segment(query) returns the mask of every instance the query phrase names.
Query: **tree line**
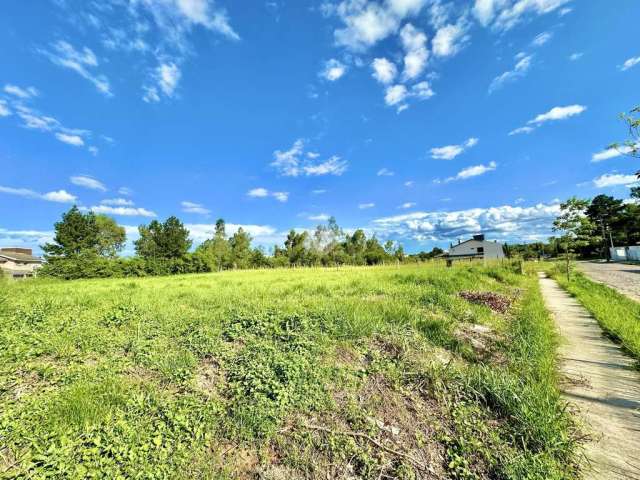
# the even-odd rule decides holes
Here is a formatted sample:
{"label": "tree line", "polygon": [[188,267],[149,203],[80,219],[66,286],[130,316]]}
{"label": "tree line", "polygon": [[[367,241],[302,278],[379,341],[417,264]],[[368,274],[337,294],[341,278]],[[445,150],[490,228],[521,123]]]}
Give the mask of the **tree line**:
{"label": "tree line", "polygon": [[135,255],[130,257],[119,256],[126,244],[126,230],[109,217],[91,212],[83,212],[74,205],[54,226],[55,235],[53,241],[42,246],[46,262],[40,271],[40,275],[69,279],[82,278],[125,277],[209,272],[233,269],[266,268],[306,266],[373,265],[398,262],[426,260],[443,252],[439,248],[413,255],[406,255],[402,246],[390,240],[382,244],[375,236],[367,237],[362,228],[350,233],[344,232],[333,217],[325,224],[317,226],[313,232],[290,230],[283,245],[276,246],[269,255],[262,246],[253,247],[251,235],[241,227],[229,235],[224,220],[218,219],[212,236],[194,249],[189,231],[177,217],[171,216],[163,222],[156,220],[138,227],[139,238],[134,241]]}

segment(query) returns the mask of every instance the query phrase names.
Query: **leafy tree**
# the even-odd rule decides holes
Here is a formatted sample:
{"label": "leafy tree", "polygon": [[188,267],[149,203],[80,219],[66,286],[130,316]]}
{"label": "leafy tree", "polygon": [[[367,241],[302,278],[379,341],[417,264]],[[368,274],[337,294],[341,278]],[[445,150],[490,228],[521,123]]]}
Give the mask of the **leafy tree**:
{"label": "leafy tree", "polygon": [[114,219],[105,215],[95,215],[95,221],[98,229],[97,242],[97,248],[98,254],[104,257],[114,258],[125,246],[126,238],[126,232],[124,227],[118,225]]}
{"label": "leafy tree", "polygon": [[[614,143],[608,147],[617,149],[625,154],[633,157],[640,158],[640,106],[637,106],[628,113],[623,113],[620,115],[622,119],[627,125],[629,138],[625,141],[620,143]],[[635,173],[640,179],[640,170]]]}
{"label": "leafy tree", "polygon": [[297,233],[293,228],[289,233],[285,242],[285,250],[291,265],[298,265],[296,266],[304,265],[307,257],[307,249],[306,245],[308,240],[308,232]]}
{"label": "leafy tree", "polygon": [[553,227],[554,231],[564,232],[560,240],[565,252],[566,258],[566,270],[567,278],[570,282],[571,262],[571,255],[575,250],[578,247],[588,243],[588,237],[593,228],[585,212],[589,205],[589,201],[573,197],[561,204],[561,212],[554,222]]}
{"label": "leafy tree", "polygon": [[217,219],[214,236],[212,239],[208,239],[196,249],[196,255],[202,259],[211,271],[220,271],[227,268],[231,265],[232,256],[231,247],[226,237],[226,227],[224,219]]}
{"label": "leafy tree", "polygon": [[241,269],[250,268],[252,252],[251,251],[251,237],[241,226],[237,232],[233,235],[229,241],[229,243],[231,250],[233,267]]}
{"label": "leafy tree", "polygon": [[169,259],[182,258],[186,256],[193,242],[189,238],[189,232],[184,226],[181,221],[174,216],[170,216],[163,224],[154,219],[148,226],[142,225],[139,228],[140,238],[134,242],[137,254],[144,258],[153,259]]}
{"label": "leafy tree", "polygon": [[68,212],[64,213],[60,222],[56,222],[54,226],[55,234],[54,239],[54,243],[46,243],[42,248],[46,256],[53,257],[73,257],[82,254],[95,253],[99,244],[99,230],[95,215],[91,212],[84,214],[74,205]]}

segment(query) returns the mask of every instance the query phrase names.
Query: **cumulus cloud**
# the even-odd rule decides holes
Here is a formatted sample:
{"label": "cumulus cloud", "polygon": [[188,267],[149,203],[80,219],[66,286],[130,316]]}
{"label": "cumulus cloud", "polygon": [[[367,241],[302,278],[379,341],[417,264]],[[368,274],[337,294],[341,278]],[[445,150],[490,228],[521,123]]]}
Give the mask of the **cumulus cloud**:
{"label": "cumulus cloud", "polygon": [[456,145],[450,145],[442,147],[435,147],[430,150],[431,157],[435,159],[451,160],[462,154],[463,152],[477,144],[479,140],[472,137],[462,144]]}
{"label": "cumulus cloud", "polygon": [[210,214],[210,210],[206,208],[200,204],[188,201],[182,201],[181,203],[182,211],[186,213],[193,213],[197,214],[206,215]]}
{"label": "cumulus cloud", "polygon": [[274,192],[270,191],[265,188],[260,187],[252,189],[247,192],[247,196],[254,198],[262,198],[273,197],[278,201],[283,203],[288,201],[289,196],[289,192]]}
{"label": "cumulus cloud", "polygon": [[457,23],[445,25],[438,29],[432,41],[432,50],[435,56],[440,57],[449,57],[455,55],[462,49],[469,38],[467,33],[468,27],[466,21],[462,20]]}
{"label": "cumulus cloud", "polygon": [[133,206],[134,202],[128,199],[120,198],[113,198],[111,199],[103,199],[100,203],[104,205],[117,206]]}
{"label": "cumulus cloud", "polygon": [[107,96],[112,96],[110,84],[106,76],[93,72],[98,68],[99,64],[97,57],[92,50],[85,46],[79,49],[76,48],[66,41],[61,40],[51,44],[51,50],[40,50],[52,63],[75,72],[83,78],[93,84],[99,92]]}
{"label": "cumulus cloud", "polygon": [[504,31],[509,30],[519,23],[523,21],[529,16],[543,15],[554,11],[570,2],[572,0],[475,0],[474,6],[472,10],[473,14],[482,25],[497,31]]}
{"label": "cumulus cloud", "polygon": [[31,189],[0,186],[0,193],[19,196],[26,198],[43,200],[60,203],[71,203],[76,201],[77,197],[63,190],[52,191],[45,193],[39,193],[32,190]]}
{"label": "cumulus cloud", "polygon": [[55,234],[53,231],[27,230],[11,230],[3,228],[0,228],[0,246],[6,246],[31,248],[36,254],[40,252],[40,245],[52,242]]}
{"label": "cumulus cloud", "polygon": [[623,146],[611,148],[598,152],[592,155],[591,161],[594,163],[600,162],[606,160],[620,156],[630,154],[633,150],[633,148],[627,145],[623,145]]}
{"label": "cumulus cloud", "polygon": [[181,77],[181,71],[178,65],[172,62],[159,64],[151,78],[155,83],[155,85],[147,85],[143,87],[144,92],[143,100],[149,103],[159,102],[163,96],[167,98],[173,98]]}
{"label": "cumulus cloud", "polygon": [[84,141],[82,137],[78,135],[72,135],[64,133],[55,133],[55,137],[60,141],[67,144],[74,146],[81,147],[79,146],[84,146]]}
{"label": "cumulus cloud", "polygon": [[610,173],[612,174],[605,174],[599,177],[595,178],[592,182],[595,188],[604,188],[618,186],[630,186],[638,183],[639,181],[637,175],[629,175]]}
{"label": "cumulus cloud", "polygon": [[547,112],[538,115],[534,118],[528,121],[526,126],[518,128],[509,132],[509,136],[523,133],[528,134],[532,132],[537,128],[547,122],[563,120],[582,114],[588,108],[585,106],[576,104],[572,105],[559,107],[555,107]]}
{"label": "cumulus cloud", "polygon": [[328,175],[341,176],[347,169],[348,163],[335,154],[324,161],[318,161],[316,156],[311,157],[305,154],[305,141],[302,139],[297,139],[290,149],[284,151],[276,150],[274,153],[274,160],[270,165],[276,169],[280,175],[293,177],[306,176],[319,176]]}
{"label": "cumulus cloud", "polygon": [[482,164],[465,168],[459,172],[455,176],[449,177],[443,180],[435,180],[435,183],[449,183],[455,181],[465,180],[482,175],[488,172],[493,171],[497,168],[497,163],[493,161],[486,165]]}
{"label": "cumulus cloud", "polygon": [[77,175],[70,178],[71,183],[75,185],[94,190],[102,191],[103,192],[107,191],[106,187],[103,183],[96,179],[92,177],[85,175]]}
{"label": "cumulus cloud", "polygon": [[429,55],[427,48],[427,37],[422,31],[415,28],[411,23],[407,23],[400,32],[400,40],[405,51],[404,62],[404,67],[403,78],[411,80],[419,76],[425,69]]}
{"label": "cumulus cloud", "polygon": [[334,59],[329,59],[325,64],[323,69],[320,73],[321,77],[327,80],[332,82],[338,80],[345,74],[347,70],[347,66],[338,60]]}
{"label": "cumulus cloud", "polygon": [[398,238],[410,238],[420,241],[430,240],[435,241],[453,240],[459,237],[466,237],[479,232],[502,239],[508,238],[514,240],[525,241],[541,235],[552,235],[552,223],[560,212],[560,205],[556,202],[549,204],[538,204],[530,207],[505,205],[497,207],[472,209],[446,212],[441,211],[435,212],[423,211],[381,218],[374,220],[374,230],[382,236],[392,235]]}
{"label": "cumulus cloud", "polygon": [[626,60],[619,68],[622,71],[626,71],[640,63],[640,56],[636,57],[633,57]]}
{"label": "cumulus cloud", "polygon": [[555,107],[545,113],[537,115],[534,119],[530,120],[527,124],[539,125],[551,121],[563,120],[575,116],[579,115],[585,111],[586,111],[587,107],[582,105],[568,105],[570,106],[559,107]]}
{"label": "cumulus cloud", "polygon": [[397,207],[400,209],[408,209],[412,208],[416,206],[416,203],[414,202],[406,202]]}
{"label": "cumulus cloud", "polygon": [[394,63],[385,58],[375,58],[372,63],[373,73],[373,77],[379,82],[383,84],[389,84],[394,81],[397,74],[397,68]]}
{"label": "cumulus cloud", "polygon": [[404,84],[398,84],[387,87],[385,94],[385,103],[389,106],[396,106],[398,113],[408,108],[408,101],[413,98],[420,100],[426,100],[430,98],[435,94],[428,81],[423,81],[413,85],[409,90]]}
{"label": "cumulus cloud", "polygon": [[383,168],[379,170],[378,169],[377,176],[394,176],[395,174],[395,173],[387,168]]}
{"label": "cumulus cloud", "polygon": [[9,84],[4,85],[4,92],[14,96],[21,99],[28,99],[39,95],[39,91],[34,87],[29,87],[23,88],[15,85]]}
{"label": "cumulus cloud", "polygon": [[99,205],[97,206],[92,206],[88,208],[83,208],[83,210],[91,211],[98,214],[102,214],[122,216],[129,216],[148,217],[152,218],[158,216],[155,212],[139,207],[122,207],[103,205]]}
{"label": "cumulus cloud", "polygon": [[12,113],[7,104],[5,101],[0,99],[0,117],[6,117],[11,115]]}
{"label": "cumulus cloud", "polygon": [[323,222],[329,220],[330,216],[330,215],[325,213],[321,213],[321,214],[312,215],[308,217],[309,220],[314,221],[321,221]]}
{"label": "cumulus cloud", "polygon": [[489,94],[501,88],[505,84],[526,76],[531,66],[533,55],[528,55],[519,59],[513,69],[505,72],[493,79],[489,88]]}
{"label": "cumulus cloud", "polygon": [[535,37],[531,43],[532,47],[540,47],[547,43],[549,41],[550,41],[553,36],[553,32],[542,32]]}

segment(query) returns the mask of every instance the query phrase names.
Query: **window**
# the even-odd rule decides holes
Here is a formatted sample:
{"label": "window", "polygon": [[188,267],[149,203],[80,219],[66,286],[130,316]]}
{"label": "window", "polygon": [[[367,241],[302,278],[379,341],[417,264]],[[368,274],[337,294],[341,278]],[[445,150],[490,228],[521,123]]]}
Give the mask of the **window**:
{"label": "window", "polygon": [[484,252],[484,247],[478,247],[477,249],[477,253],[479,254],[483,254]]}

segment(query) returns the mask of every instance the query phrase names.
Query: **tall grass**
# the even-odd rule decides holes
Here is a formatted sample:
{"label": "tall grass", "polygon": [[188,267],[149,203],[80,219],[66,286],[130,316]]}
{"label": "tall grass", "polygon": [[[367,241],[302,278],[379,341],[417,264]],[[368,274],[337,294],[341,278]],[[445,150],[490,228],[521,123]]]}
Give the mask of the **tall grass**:
{"label": "tall grass", "polygon": [[603,284],[592,281],[580,272],[575,272],[570,282],[553,267],[551,272],[554,279],[592,313],[604,330],[621,343],[624,348],[636,358],[640,360],[640,303],[634,301]]}
{"label": "tall grass", "polygon": [[[303,477],[321,469],[319,460],[327,451],[294,428],[296,418],[328,418],[369,435],[378,435],[366,418],[378,414],[365,402],[371,382],[388,389],[385,394],[397,396],[405,403],[420,401],[440,423],[428,427],[439,433],[421,448],[446,451],[444,464],[433,466],[456,478],[570,478],[575,472],[571,423],[557,395],[555,371],[555,338],[534,280],[505,265],[462,265],[448,269],[438,265],[230,272],[164,278],[19,282],[2,285],[6,300],[0,306],[0,450],[0,474],[21,478],[176,478],[181,474],[187,478],[234,478],[256,475],[276,461],[292,469],[289,475]],[[406,478],[411,467],[396,459],[390,465],[385,452],[345,439],[328,444],[339,455],[326,465],[358,459],[351,476],[376,479],[383,470],[389,475]],[[515,300],[513,311],[505,316],[461,299],[461,290],[493,291]],[[474,323],[489,328],[492,355],[486,357],[460,332]],[[416,429],[425,418],[409,410],[416,439],[427,434]],[[273,450],[283,443],[289,446],[275,455]],[[411,448],[403,442],[394,448]]]}

